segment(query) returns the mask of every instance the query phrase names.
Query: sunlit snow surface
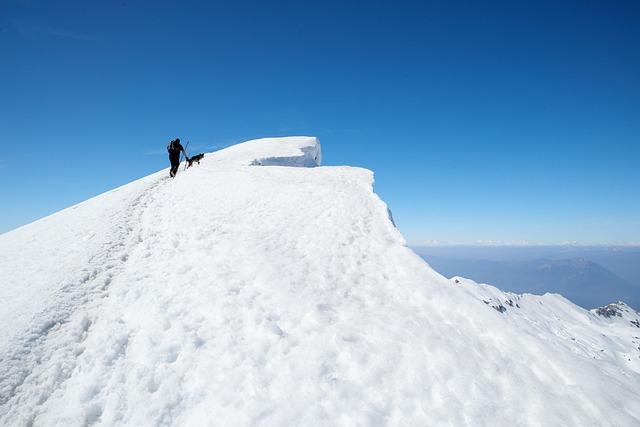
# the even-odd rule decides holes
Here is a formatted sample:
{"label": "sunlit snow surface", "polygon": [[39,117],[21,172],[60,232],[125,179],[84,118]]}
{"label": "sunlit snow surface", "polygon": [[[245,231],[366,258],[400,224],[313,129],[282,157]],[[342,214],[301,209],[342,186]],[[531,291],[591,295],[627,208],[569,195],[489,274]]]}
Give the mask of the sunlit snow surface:
{"label": "sunlit snow surface", "polygon": [[201,163],[171,179],[165,170],[0,236],[0,425],[217,425],[224,426],[395,425],[520,425],[631,426],[640,424],[640,325],[637,313],[620,304],[620,315],[605,316],[583,310],[558,295],[513,295],[460,278],[449,280],[439,275],[409,249],[390,220],[386,205],[372,192],[373,173],[352,167],[290,167],[319,165],[321,151],[315,139],[298,137],[252,141],[206,156]]}

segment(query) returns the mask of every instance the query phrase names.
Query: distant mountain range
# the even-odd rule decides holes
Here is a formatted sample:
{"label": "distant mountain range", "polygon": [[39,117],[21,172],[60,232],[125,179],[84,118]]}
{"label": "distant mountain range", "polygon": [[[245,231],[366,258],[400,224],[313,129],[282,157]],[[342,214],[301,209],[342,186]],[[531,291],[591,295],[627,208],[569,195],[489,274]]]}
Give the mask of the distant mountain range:
{"label": "distant mountain range", "polygon": [[493,260],[430,254],[418,251],[421,256],[436,270],[447,277],[460,276],[470,278],[477,282],[487,283],[511,292],[541,294],[548,292],[561,294],[575,303],[589,309],[620,300],[637,309],[640,307],[640,289],[599,264],[584,258],[554,259],[543,258],[531,260]]}

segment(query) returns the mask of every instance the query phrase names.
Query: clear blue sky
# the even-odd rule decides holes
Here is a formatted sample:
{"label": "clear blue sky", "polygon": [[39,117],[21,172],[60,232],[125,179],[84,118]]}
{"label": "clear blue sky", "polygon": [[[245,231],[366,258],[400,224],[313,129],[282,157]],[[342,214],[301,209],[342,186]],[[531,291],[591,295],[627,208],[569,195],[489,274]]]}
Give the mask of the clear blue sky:
{"label": "clear blue sky", "polygon": [[0,155],[1,196],[0,233],[167,166],[165,144],[177,135],[202,151],[261,136],[312,134],[322,140],[325,164],[365,166],[376,172],[376,190],[390,206],[401,230],[411,243],[432,240],[463,242],[481,240],[541,242],[627,243],[640,241],[640,1],[372,2],[160,2],[10,1],[0,2],[0,132],[3,149]]}

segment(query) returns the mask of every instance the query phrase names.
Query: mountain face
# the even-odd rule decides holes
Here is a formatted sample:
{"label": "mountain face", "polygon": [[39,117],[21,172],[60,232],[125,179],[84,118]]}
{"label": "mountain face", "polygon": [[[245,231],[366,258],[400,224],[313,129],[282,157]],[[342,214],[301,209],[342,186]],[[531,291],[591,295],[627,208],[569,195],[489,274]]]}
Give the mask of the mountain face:
{"label": "mountain face", "polygon": [[421,256],[436,270],[448,277],[457,276],[469,277],[484,283],[490,283],[517,293],[544,293],[550,290],[561,294],[580,306],[590,309],[617,300],[623,300],[633,307],[640,307],[640,290],[599,264],[582,258],[560,259],[541,259],[510,261],[468,258],[427,254]]}
{"label": "mountain face", "polygon": [[587,312],[558,295],[516,295],[460,278],[448,281],[410,250],[391,220],[387,206],[373,193],[373,173],[362,168],[320,167],[321,151],[316,138],[298,137],[250,141],[206,156],[201,163],[171,179],[162,171],[0,236],[0,300],[4,302],[0,317],[0,425],[68,426],[81,425],[266,425],[593,425],[630,426],[640,423],[640,368],[638,314],[621,303],[601,312]]}
{"label": "mountain face", "polygon": [[597,360],[608,360],[612,363],[623,365],[637,373],[640,372],[640,314],[621,301],[587,311],[579,309],[570,301],[557,294],[534,295],[504,292],[492,286],[478,283],[461,277],[453,277],[451,281],[464,289],[472,296],[503,315],[517,325],[524,332],[533,334],[541,338],[556,341],[556,345],[564,346],[566,350]]}

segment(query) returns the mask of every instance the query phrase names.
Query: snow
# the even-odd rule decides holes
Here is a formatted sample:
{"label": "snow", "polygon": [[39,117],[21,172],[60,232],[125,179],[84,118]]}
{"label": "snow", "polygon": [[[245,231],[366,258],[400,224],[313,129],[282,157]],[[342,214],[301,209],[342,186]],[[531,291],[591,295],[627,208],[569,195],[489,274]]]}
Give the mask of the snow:
{"label": "snow", "polygon": [[622,301],[601,308],[587,311],[558,294],[533,295],[528,293],[520,295],[502,291],[490,285],[478,284],[472,280],[459,277],[450,279],[485,304],[504,314],[506,319],[516,325],[520,331],[553,342],[567,351],[596,360],[604,360],[625,370],[640,374],[640,315]]}
{"label": "snow", "polygon": [[320,144],[317,138],[313,137],[288,137],[285,144],[282,143],[282,138],[264,138],[250,141],[230,147],[220,152],[216,153],[215,161],[228,165],[252,165],[275,166],[311,167],[320,166],[321,160],[321,151]]}
{"label": "snow", "polygon": [[0,236],[0,334],[0,425],[265,425],[592,425],[631,426],[640,423],[639,329],[631,323],[637,314],[631,310],[608,318],[583,310],[558,295],[514,295],[458,277],[448,281],[411,251],[392,222],[387,207],[373,191],[373,173],[362,168],[319,166],[322,153],[315,137],[258,139],[207,155],[201,163],[169,180],[167,169]]}

